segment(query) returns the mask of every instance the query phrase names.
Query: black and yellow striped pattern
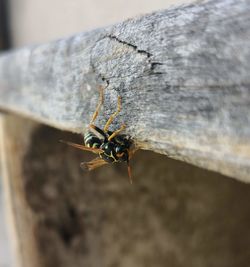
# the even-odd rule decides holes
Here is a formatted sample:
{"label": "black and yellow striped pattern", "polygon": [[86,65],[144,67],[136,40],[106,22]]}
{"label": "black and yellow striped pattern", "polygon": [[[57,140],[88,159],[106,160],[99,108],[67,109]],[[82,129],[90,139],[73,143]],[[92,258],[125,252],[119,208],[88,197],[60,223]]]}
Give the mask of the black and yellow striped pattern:
{"label": "black and yellow striped pattern", "polygon": [[101,148],[100,147],[102,143],[102,140],[101,140],[97,137],[91,132],[87,132],[84,136],[84,142],[87,147],[97,148]]}

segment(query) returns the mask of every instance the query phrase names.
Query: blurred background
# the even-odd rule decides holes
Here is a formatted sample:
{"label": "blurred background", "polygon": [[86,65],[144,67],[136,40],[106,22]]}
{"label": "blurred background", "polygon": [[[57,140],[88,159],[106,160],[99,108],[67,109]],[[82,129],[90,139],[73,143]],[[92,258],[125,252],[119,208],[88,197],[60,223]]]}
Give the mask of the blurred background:
{"label": "blurred background", "polygon": [[[8,235],[7,226],[6,211],[4,207],[5,207],[5,197],[3,194],[2,177],[1,173],[2,175],[1,164],[0,167],[0,267],[12,267],[13,265],[10,245]],[[0,52],[9,48],[10,48],[10,36],[9,19],[9,15],[8,4],[6,0],[0,0]]]}
{"label": "blurred background", "polygon": [[[30,194],[36,195],[37,199],[29,199],[29,204],[34,211],[40,208],[35,205],[38,198],[41,203],[46,203],[47,195],[53,195],[55,188],[67,192],[67,183],[62,182],[62,173],[57,176],[53,171],[66,163],[71,162],[70,168],[67,164],[67,173],[73,174],[72,178],[65,178],[74,188],[77,201],[71,195],[56,204],[51,216],[58,213],[61,221],[76,220],[67,224],[77,228],[75,235],[70,232],[72,240],[63,234],[64,245],[60,243],[61,238],[55,237],[51,225],[47,228],[43,226],[37,228],[39,244],[42,248],[43,266],[108,266],[112,267],[119,266],[133,267],[148,266],[160,267],[167,266],[248,267],[250,263],[250,212],[249,208],[250,194],[250,187],[221,175],[211,172],[149,152],[139,152],[134,158],[133,173],[138,179],[132,189],[121,174],[125,170],[120,168],[105,168],[95,173],[95,178],[91,173],[82,179],[83,174],[79,171],[79,162],[83,160],[82,154],[59,146],[57,140],[62,139],[69,140],[77,137],[41,125],[33,144],[38,144],[44,139],[51,140],[40,153],[54,162],[58,162],[58,154],[65,154],[66,159],[60,161],[53,167],[48,163],[54,182],[48,181],[45,191],[41,195],[39,190],[31,186]],[[0,49],[15,48],[36,43],[47,42],[80,32],[112,24],[131,17],[189,2],[188,0],[71,0],[0,0]],[[13,260],[13,241],[9,234],[5,193],[1,184],[0,194],[0,267],[19,267]],[[70,218],[60,212],[61,204],[70,201],[75,203],[76,211],[72,212]],[[84,223],[84,232],[79,224],[81,211],[90,221]],[[75,177],[83,180],[80,189]],[[29,163],[25,168],[38,168]],[[88,240],[87,245],[81,243],[84,238]],[[71,265],[73,258],[79,264]],[[63,262],[57,260],[64,255]],[[31,158],[35,159],[37,155],[31,154]],[[85,208],[84,203],[88,203],[89,207]],[[45,247],[54,247],[51,251]],[[50,212],[44,208],[43,213]],[[54,147],[52,152],[48,147]],[[99,262],[99,257],[105,260]],[[82,247],[86,248],[82,254]],[[41,157],[36,163],[41,162]],[[102,241],[98,243],[100,236]]]}
{"label": "blurred background", "polygon": [[190,0],[151,0],[147,1],[143,0],[138,0],[134,1],[130,0],[108,0],[104,1],[98,0],[74,0],[70,1],[66,0],[55,0],[51,1],[47,0],[0,0],[3,1],[9,2],[11,22],[10,24],[12,43],[13,46],[22,46],[26,44],[45,42],[49,41],[79,32],[105,26],[122,21],[128,18],[154,11],[167,8],[172,5],[190,2]]}

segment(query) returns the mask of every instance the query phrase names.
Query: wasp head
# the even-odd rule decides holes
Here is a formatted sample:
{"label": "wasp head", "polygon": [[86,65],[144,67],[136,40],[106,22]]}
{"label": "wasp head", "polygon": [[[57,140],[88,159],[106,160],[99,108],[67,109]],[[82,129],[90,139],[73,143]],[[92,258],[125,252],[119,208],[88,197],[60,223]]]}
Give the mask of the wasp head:
{"label": "wasp head", "polygon": [[121,162],[128,162],[129,158],[129,146],[125,143],[119,143],[114,140],[113,141],[109,141],[102,144],[100,148],[101,149],[104,151],[99,154],[101,158],[110,163]]}

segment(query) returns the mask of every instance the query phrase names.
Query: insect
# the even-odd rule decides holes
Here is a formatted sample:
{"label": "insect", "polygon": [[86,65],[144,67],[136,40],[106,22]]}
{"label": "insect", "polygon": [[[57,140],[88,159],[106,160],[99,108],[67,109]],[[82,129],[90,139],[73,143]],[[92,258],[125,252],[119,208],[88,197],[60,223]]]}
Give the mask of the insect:
{"label": "insect", "polygon": [[79,149],[92,152],[99,155],[98,157],[89,162],[82,162],[80,165],[82,169],[91,171],[99,167],[109,163],[115,163],[126,162],[127,164],[128,174],[131,185],[132,183],[132,178],[130,164],[130,160],[132,156],[136,150],[131,138],[123,134],[119,134],[126,128],[125,124],[122,124],[118,130],[114,131],[109,130],[110,125],[121,110],[121,96],[118,97],[117,105],[117,109],[110,117],[106,123],[103,129],[101,129],[94,124],[95,121],[103,104],[103,88],[100,87],[100,93],[99,102],[88,127],[88,131],[84,135],[84,145],[78,144],[70,142],[60,141],[62,142]]}

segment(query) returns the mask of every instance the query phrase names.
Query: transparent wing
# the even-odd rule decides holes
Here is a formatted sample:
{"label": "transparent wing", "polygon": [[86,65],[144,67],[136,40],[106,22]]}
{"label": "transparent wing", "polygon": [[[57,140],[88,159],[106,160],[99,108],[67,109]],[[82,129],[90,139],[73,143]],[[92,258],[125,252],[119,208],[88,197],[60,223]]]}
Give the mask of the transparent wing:
{"label": "transparent wing", "polygon": [[82,162],[80,165],[80,166],[83,170],[87,170],[90,171],[102,166],[109,163],[107,163],[107,162],[102,159],[98,157],[99,158],[96,158],[89,162]]}
{"label": "transparent wing", "polygon": [[85,151],[90,151],[94,153],[98,153],[96,154],[103,152],[103,150],[97,148],[93,148],[78,144],[72,143],[73,142],[69,142],[62,140],[59,141],[61,142],[74,147]]}

